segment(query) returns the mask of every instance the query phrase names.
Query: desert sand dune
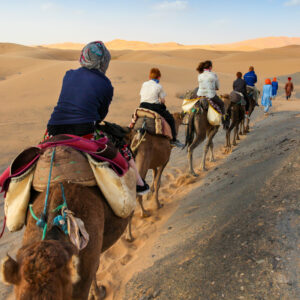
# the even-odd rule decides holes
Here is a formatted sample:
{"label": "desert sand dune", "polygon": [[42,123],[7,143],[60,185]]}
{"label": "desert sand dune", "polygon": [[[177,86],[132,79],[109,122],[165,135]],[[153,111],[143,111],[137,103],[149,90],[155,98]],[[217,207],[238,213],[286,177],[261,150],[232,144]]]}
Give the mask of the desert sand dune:
{"label": "desert sand dune", "polygon": [[[236,71],[246,72],[249,66],[254,64],[261,84],[265,76],[279,76],[298,72],[300,67],[300,50],[296,45],[277,49],[269,49],[253,52],[225,51],[211,51],[198,49],[166,51],[112,51],[112,60],[107,74],[115,89],[114,98],[107,119],[126,126],[130,121],[132,113],[139,103],[139,92],[142,82],[148,79],[149,68],[157,65],[161,70],[163,75],[161,81],[167,93],[167,104],[171,111],[180,111],[181,101],[176,95],[197,86],[197,74],[195,69],[200,60],[212,59],[219,76],[221,85],[220,93],[230,92]],[[34,145],[41,140],[48,120],[58,98],[64,73],[69,69],[79,67],[78,58],[79,50],[61,50],[37,47],[29,47],[12,44],[0,44],[0,116],[0,172],[4,169],[15,155],[28,146]],[[142,220],[138,217],[133,220],[134,234],[137,238],[133,244],[128,244],[122,237],[114,247],[103,255],[98,277],[99,282],[106,284],[108,288],[108,299],[120,299],[125,285],[135,273],[153,264],[153,257],[160,257],[157,240],[168,233],[173,228],[163,227],[181,202],[194,188],[200,195],[205,174],[201,173],[199,178],[195,179],[186,174],[186,153],[176,149],[172,153],[171,161],[163,177],[160,196],[166,207],[156,213],[154,203],[146,201],[146,206],[153,212],[153,216],[146,220]],[[224,141],[224,134],[221,130],[217,142],[219,149],[216,154],[217,163],[208,163],[208,169],[216,169],[225,157],[220,148]],[[8,249],[7,243],[17,235],[7,233],[0,242],[0,253],[2,258]],[[286,104],[280,97],[277,104],[281,110],[294,110],[298,107],[290,107],[294,102]],[[190,211],[184,213],[187,218],[200,204],[189,207]],[[201,155],[200,148],[195,155],[197,166]],[[264,120],[259,110],[256,117],[258,121]],[[7,289],[2,288],[2,295],[7,295]],[[170,250],[174,246],[171,242],[166,247]],[[183,141],[183,127],[179,136]],[[180,235],[188,229],[183,226]],[[207,205],[213,207],[215,203]]]}
{"label": "desert sand dune", "polygon": [[[296,37],[286,37],[269,37],[247,40],[244,41],[226,44],[197,45],[185,45],[174,42],[158,43],[153,43],[138,41],[132,41],[117,39],[110,41],[106,42],[106,44],[110,50],[132,50],[136,51],[145,50],[159,51],[163,50],[166,51],[184,49],[186,50],[191,49],[203,49],[215,51],[255,51],[261,49],[282,47],[290,45],[300,45],[300,38]],[[55,44],[45,45],[44,46],[49,48],[66,49],[80,50],[85,44],[65,42],[67,43],[59,43]]]}

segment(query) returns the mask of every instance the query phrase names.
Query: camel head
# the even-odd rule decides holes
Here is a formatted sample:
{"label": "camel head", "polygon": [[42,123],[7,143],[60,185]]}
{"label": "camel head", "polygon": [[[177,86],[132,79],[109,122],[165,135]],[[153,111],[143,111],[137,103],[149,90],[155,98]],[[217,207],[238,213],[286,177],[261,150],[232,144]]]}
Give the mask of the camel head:
{"label": "camel head", "polygon": [[72,298],[72,284],[79,280],[77,273],[76,266],[78,259],[75,255],[76,251],[71,242],[63,242],[56,240],[46,240],[21,247],[18,252],[16,261],[9,256],[4,259],[2,263],[2,278],[5,284],[14,285],[16,300],[40,300],[44,299],[55,300],[68,300]]}

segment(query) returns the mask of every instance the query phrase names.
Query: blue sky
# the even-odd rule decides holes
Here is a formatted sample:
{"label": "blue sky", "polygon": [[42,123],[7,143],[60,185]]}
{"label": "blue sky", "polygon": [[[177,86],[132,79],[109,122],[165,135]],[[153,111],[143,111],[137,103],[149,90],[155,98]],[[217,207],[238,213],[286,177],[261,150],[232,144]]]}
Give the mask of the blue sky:
{"label": "blue sky", "polygon": [[0,42],[14,42],[28,45],[54,43],[70,41],[84,43],[94,40],[110,41],[117,38],[131,40],[136,40],[152,42],[164,42],[173,41],[185,44],[204,44],[227,43],[260,37],[273,36],[286,36],[295,37],[300,36],[300,0],[183,0],[84,0],[0,0]]}

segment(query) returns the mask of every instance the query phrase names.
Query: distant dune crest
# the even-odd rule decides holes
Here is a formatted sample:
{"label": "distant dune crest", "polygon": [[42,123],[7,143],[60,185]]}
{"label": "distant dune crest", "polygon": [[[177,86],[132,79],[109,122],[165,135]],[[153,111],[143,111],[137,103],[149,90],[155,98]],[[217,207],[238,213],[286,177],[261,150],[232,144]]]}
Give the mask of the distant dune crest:
{"label": "distant dune crest", "polygon": [[[173,42],[159,43],[151,43],[139,41],[130,41],[118,39],[113,40],[105,43],[110,50],[155,50],[159,51],[191,49],[203,49],[207,50],[230,51],[253,51],[265,49],[270,48],[276,48],[288,46],[293,45],[300,45],[300,37],[265,37],[267,38],[262,38],[247,40],[239,42],[226,44],[196,45],[185,45]],[[64,43],[45,45],[43,45],[44,47],[60,49],[79,50],[84,46],[84,44],[68,42]]]}

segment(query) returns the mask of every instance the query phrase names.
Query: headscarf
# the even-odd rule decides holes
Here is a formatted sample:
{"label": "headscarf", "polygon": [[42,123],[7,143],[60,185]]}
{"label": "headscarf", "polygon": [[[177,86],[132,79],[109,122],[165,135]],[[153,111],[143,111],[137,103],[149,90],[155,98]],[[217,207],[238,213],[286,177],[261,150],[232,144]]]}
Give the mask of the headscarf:
{"label": "headscarf", "polygon": [[110,53],[107,49],[102,41],[96,41],[88,44],[83,48],[81,54],[80,58],[80,62],[81,66],[90,69],[96,69],[105,74],[107,69],[108,68],[111,57]]}
{"label": "headscarf", "polygon": [[290,77],[288,77],[288,79],[290,82],[292,78]]}
{"label": "headscarf", "polygon": [[267,85],[271,85],[272,84],[270,79],[268,77],[265,81],[266,86]]}
{"label": "headscarf", "polygon": [[277,80],[277,78],[275,76],[273,79],[273,82],[276,82]]}

